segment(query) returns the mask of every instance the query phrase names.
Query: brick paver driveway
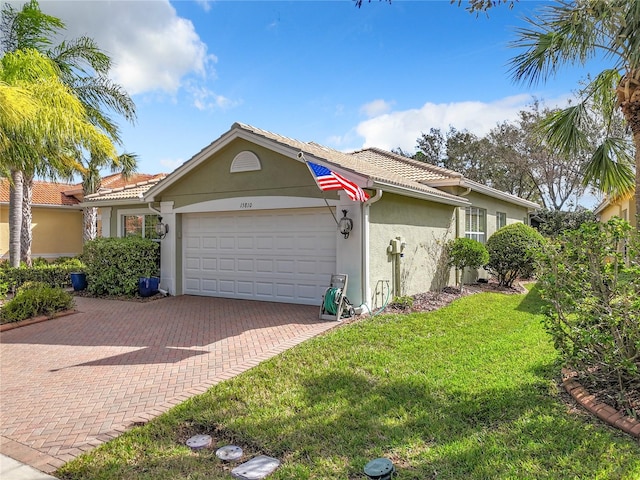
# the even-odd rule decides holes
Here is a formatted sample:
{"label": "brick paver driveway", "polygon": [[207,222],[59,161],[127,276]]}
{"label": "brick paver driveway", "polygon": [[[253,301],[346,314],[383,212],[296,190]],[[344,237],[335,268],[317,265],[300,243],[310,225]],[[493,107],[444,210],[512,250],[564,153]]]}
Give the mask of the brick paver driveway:
{"label": "brick paver driveway", "polygon": [[147,421],[190,397],[203,392],[216,383],[229,378],[294,345],[335,326],[334,322],[319,321],[317,307],[186,296],[180,296],[142,303],[76,297],[79,313],[4,332],[0,336],[0,452],[43,471],[51,472],[76,456],[120,434],[137,422]]}

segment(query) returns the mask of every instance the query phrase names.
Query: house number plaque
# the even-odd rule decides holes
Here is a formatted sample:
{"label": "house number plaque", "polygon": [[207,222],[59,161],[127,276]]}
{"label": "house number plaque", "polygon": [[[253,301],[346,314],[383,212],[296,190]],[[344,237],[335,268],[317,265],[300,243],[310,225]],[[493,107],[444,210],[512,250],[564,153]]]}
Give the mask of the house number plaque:
{"label": "house number plaque", "polygon": [[240,209],[251,209],[252,207],[252,202],[241,202],[240,205]]}

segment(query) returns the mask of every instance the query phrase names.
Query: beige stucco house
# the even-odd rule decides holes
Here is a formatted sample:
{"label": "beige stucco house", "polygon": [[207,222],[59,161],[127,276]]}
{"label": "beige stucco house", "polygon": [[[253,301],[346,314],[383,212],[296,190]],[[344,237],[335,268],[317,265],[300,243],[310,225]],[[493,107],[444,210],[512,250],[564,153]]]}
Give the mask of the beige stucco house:
{"label": "beige stucco house", "polygon": [[[59,257],[75,256],[83,252],[83,218],[81,202],[83,198],[82,184],[77,183],[49,182],[37,180],[33,182],[32,211],[32,256],[52,260]],[[121,174],[117,173],[101,178],[102,190],[112,192],[126,187],[147,186],[165,177],[165,174],[150,174],[136,173],[126,178]],[[9,255],[9,183],[8,179],[0,179],[0,259],[7,259]],[[101,223],[100,215],[98,215],[98,231],[100,231]]]}
{"label": "beige stucco house", "polygon": [[[39,257],[51,260],[63,256],[75,256],[82,252],[82,232],[83,224],[82,209],[79,205],[79,199],[66,192],[74,186],[64,183],[59,183],[35,181],[33,186],[32,209],[32,257]],[[7,259],[9,248],[9,182],[5,179],[0,179],[0,259]]]}
{"label": "beige stucco house", "polygon": [[[344,153],[310,142],[304,142],[238,123],[161,181],[86,197],[84,204],[101,207],[103,235],[122,236],[137,232],[155,238],[155,225],[160,221],[169,228],[161,241],[161,287],[173,295],[187,294],[319,305],[333,273],[348,274],[347,295],[354,305],[366,304],[370,309],[382,303],[390,287],[394,294],[408,295],[431,290],[442,276],[439,261],[445,241],[463,235],[485,241],[498,227],[526,220],[536,204],[465,179],[460,174],[374,148]],[[362,188],[371,197],[365,202],[351,200],[344,191],[320,191],[305,161],[327,167]],[[345,214],[354,224],[347,238],[336,226]],[[456,280],[445,274],[447,283]]]}
{"label": "beige stucco house", "polygon": [[637,220],[636,211],[635,196],[631,196],[625,199],[619,199],[615,201],[606,198],[598,205],[594,211],[598,219],[602,222],[606,222],[616,216],[628,221],[631,225],[636,226]]}

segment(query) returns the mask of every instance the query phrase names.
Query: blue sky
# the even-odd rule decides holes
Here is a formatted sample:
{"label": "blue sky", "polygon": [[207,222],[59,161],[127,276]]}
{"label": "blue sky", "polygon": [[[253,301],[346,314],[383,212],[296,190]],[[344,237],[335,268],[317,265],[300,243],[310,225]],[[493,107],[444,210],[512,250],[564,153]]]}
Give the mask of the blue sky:
{"label": "blue sky", "polygon": [[90,35],[116,60],[112,76],[131,93],[139,111],[135,126],[122,123],[124,150],[138,154],[141,173],[169,172],[228,130],[236,120],[303,141],[314,141],[343,151],[373,146],[389,149],[397,147],[413,153],[417,136],[433,127],[445,129],[450,125],[484,135],[500,121],[511,120],[535,97],[552,106],[564,103],[588,70],[569,70],[545,84],[532,86],[513,82],[507,64],[517,51],[508,46],[523,18],[544,2],[521,0],[511,9],[503,6],[477,16],[445,1],[395,1],[391,4],[375,0],[357,9],[351,0],[277,2],[273,1],[69,1],[41,0],[41,9],[66,21],[68,36]]}

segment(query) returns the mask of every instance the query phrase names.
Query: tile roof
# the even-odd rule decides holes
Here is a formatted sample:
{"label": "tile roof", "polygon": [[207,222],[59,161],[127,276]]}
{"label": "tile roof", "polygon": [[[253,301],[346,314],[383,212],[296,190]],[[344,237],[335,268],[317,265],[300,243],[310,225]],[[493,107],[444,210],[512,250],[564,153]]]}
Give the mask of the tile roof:
{"label": "tile roof", "polygon": [[406,157],[377,148],[368,148],[353,152],[352,155],[414,181],[428,184],[429,181],[457,178],[462,178],[461,174],[457,172]]}
{"label": "tile roof", "polygon": [[[36,206],[40,205],[55,206],[71,206],[78,205],[79,201],[74,197],[65,193],[74,185],[63,183],[48,182],[38,181],[34,181],[33,186],[33,194],[32,205]],[[9,181],[6,179],[0,179],[0,203],[9,203]]]}
{"label": "tile roof", "polygon": [[[452,178],[455,173],[438,167],[428,168],[418,162],[413,161],[403,162],[404,158],[378,149],[368,149],[368,154],[363,151],[352,153],[341,152],[313,142],[304,142],[280,135],[245,124],[235,123],[231,129],[238,128],[273,141],[283,144],[325,161],[355,174],[367,177],[374,183],[383,183],[413,190],[451,200],[460,201],[460,198],[419,182],[429,177],[448,178]],[[398,168],[389,168],[390,164],[398,164]],[[447,173],[454,174],[447,177]]]}
{"label": "tile roof", "polygon": [[166,174],[161,174],[149,175],[141,174],[141,176],[136,178],[146,178],[135,183],[121,184],[121,182],[113,182],[111,183],[120,186],[113,188],[109,188],[101,187],[99,191],[95,194],[89,195],[84,198],[85,202],[109,200],[140,200],[149,189],[166,177]]}

